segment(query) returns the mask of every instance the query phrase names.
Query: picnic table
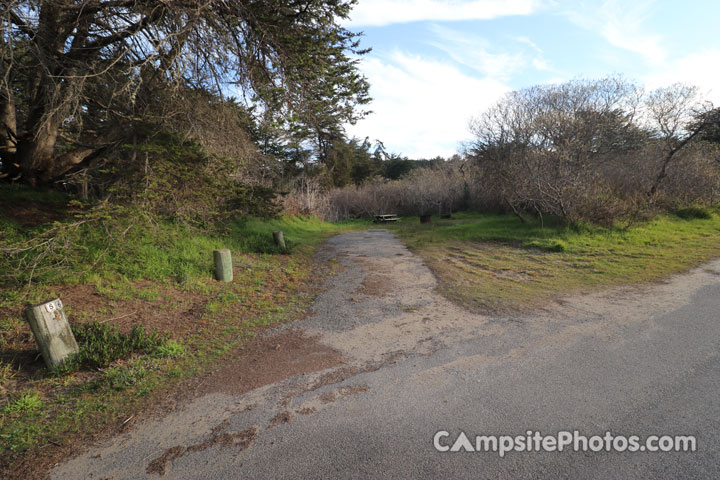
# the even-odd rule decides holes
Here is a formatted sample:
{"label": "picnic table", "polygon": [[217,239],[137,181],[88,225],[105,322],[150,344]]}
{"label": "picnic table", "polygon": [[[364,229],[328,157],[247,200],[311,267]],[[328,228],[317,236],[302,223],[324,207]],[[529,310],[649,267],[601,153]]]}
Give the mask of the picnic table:
{"label": "picnic table", "polygon": [[396,214],[385,214],[381,215],[376,215],[375,218],[374,223],[394,222],[398,220],[398,218]]}

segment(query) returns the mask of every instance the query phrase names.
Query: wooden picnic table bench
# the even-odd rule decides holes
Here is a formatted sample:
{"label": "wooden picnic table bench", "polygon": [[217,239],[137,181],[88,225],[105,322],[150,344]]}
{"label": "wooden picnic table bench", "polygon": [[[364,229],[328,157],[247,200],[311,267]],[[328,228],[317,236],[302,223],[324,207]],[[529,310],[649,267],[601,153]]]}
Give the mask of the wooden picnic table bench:
{"label": "wooden picnic table bench", "polygon": [[394,222],[398,220],[398,218],[396,214],[386,214],[382,215],[376,215],[375,218],[374,223]]}

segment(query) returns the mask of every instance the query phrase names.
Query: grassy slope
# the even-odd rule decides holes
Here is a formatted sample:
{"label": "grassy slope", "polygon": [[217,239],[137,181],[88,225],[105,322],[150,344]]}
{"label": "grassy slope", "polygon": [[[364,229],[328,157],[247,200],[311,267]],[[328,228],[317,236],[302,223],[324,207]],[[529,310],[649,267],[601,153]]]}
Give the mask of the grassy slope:
{"label": "grassy slope", "polygon": [[416,218],[406,219],[390,227],[416,252],[426,259],[441,281],[441,290],[451,298],[482,311],[502,313],[537,306],[559,295],[590,290],[594,288],[657,280],[670,274],[688,269],[720,254],[720,219],[716,213],[709,219],[683,219],[673,215],[660,217],[648,223],[627,228],[615,228],[542,226],[534,219],[529,225],[512,216],[485,214],[460,214],[449,220],[434,219],[430,225],[421,225]]}
{"label": "grassy slope", "polygon": [[[71,246],[63,250],[69,264],[64,266],[61,275],[57,269],[38,269],[35,279],[41,281],[31,286],[0,288],[0,444],[0,471],[10,472],[27,459],[29,452],[49,452],[41,447],[66,444],[106,424],[126,418],[182,378],[197,375],[236,349],[263,327],[295,319],[312,301],[310,294],[322,276],[312,258],[315,250],[327,236],[354,227],[350,224],[330,224],[314,218],[282,218],[266,221],[253,219],[228,224],[224,233],[202,233],[168,222],[143,222],[141,216],[111,219],[112,233],[125,232],[122,238],[108,247],[108,231],[95,221],[72,232]],[[35,346],[21,315],[23,306],[56,296],[78,299],[65,305],[71,322],[114,321],[128,312],[140,311],[141,321],[148,329],[156,327],[172,336],[182,348],[163,357],[146,355],[117,362],[102,371],[83,371],[66,376],[52,376],[35,356]],[[231,248],[235,267],[235,280],[230,284],[212,280],[212,249]],[[23,226],[21,218],[4,218],[0,243],[26,239],[52,227],[48,224]],[[53,195],[49,198],[21,191],[12,193],[14,201],[32,201],[35,208],[51,204],[57,210],[64,199]],[[272,242],[273,230],[283,230],[292,255],[280,254]],[[157,322],[163,314],[170,322]],[[174,323],[173,318],[191,321]],[[197,312],[188,319],[187,311]]]}

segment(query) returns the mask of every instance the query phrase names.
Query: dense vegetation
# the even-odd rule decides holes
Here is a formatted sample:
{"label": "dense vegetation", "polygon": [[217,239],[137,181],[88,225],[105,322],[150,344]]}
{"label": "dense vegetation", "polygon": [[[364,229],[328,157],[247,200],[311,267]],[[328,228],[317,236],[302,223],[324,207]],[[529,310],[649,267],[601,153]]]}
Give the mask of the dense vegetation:
{"label": "dense vegetation", "polygon": [[397,182],[377,181],[332,192],[326,210],[333,217],[357,216],[382,211],[410,214],[446,213],[466,209],[488,212],[512,212],[525,222],[530,217],[553,220],[558,218],[566,223],[581,222],[609,225],[647,219],[657,214],[696,204],[710,206],[720,201],[720,151],[718,147],[719,110],[703,102],[695,88],[677,84],[646,93],[642,87],[619,78],[608,78],[595,81],[578,80],[562,84],[538,86],[510,93],[471,122],[472,140],[468,143],[464,157],[441,163],[406,176]]}

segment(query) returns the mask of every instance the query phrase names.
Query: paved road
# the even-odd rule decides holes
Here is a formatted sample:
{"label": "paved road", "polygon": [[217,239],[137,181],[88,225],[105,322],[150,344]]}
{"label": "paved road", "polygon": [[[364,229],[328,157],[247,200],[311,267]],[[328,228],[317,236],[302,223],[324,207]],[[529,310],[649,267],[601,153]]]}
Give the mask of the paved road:
{"label": "paved road", "polygon": [[[325,371],[308,373],[238,396],[215,394],[193,401],[179,414],[147,423],[55,469],[53,478],[283,479],[304,478],[720,478],[720,261],[658,285],[614,290],[568,299],[551,308],[524,317],[494,318],[471,315],[434,293],[435,279],[421,260],[406,250],[391,234],[381,230],[337,236],[328,243],[327,258],[336,258],[344,268],[314,306],[314,315],[291,326],[319,336],[319,341],[340,351],[347,363]],[[503,459],[491,452],[437,452],[433,446],[434,433],[446,430],[450,444],[462,431],[469,435],[521,435],[530,430],[547,434],[576,430],[587,437],[606,433],[630,435],[695,435],[698,451],[678,453],[509,452]]]}

